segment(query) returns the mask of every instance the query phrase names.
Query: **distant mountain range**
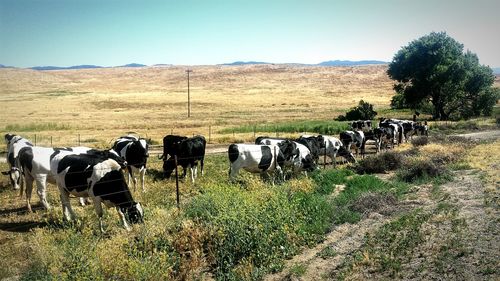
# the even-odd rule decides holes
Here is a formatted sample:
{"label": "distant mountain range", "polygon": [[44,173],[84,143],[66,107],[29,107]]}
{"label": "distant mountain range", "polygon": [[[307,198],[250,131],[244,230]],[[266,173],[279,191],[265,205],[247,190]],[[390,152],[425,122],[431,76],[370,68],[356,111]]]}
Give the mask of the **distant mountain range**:
{"label": "distant mountain range", "polygon": [[[78,65],[76,66],[63,67],[53,66],[38,66],[32,67],[29,69],[38,70],[59,70],[78,69],[87,69],[104,68],[103,66],[91,65]],[[132,64],[128,64],[120,66],[115,66],[118,67],[145,67],[146,65],[134,63],[130,63]]]}
{"label": "distant mountain range", "polygon": [[273,64],[271,63],[265,62],[249,61],[246,62],[242,61],[237,61],[230,63],[225,63],[221,65],[230,65],[234,66],[241,65],[251,65],[268,64]]}
{"label": "distant mountain range", "polygon": [[[286,63],[284,64],[294,65],[317,66],[354,66],[363,65],[384,64],[388,64],[388,62],[373,60],[349,61],[351,60],[333,60],[331,61],[326,61],[316,64],[312,64],[290,63]],[[269,64],[274,64],[272,63],[267,62],[247,61],[248,62],[241,61],[237,61],[235,62],[221,64],[224,65],[246,65]]]}
{"label": "distant mountain range", "polygon": [[316,65],[323,66],[350,66],[367,65],[371,65],[388,64],[388,62],[381,61],[375,60],[363,60],[359,61],[341,60],[335,60],[331,61],[328,61],[322,62]]}
{"label": "distant mountain range", "polygon": [[[326,61],[316,64],[287,63],[283,64],[293,65],[314,66],[348,66],[371,65],[375,65],[388,64],[388,62],[381,61],[375,60],[363,60],[359,61],[341,60],[332,60],[330,61]],[[106,67],[95,65],[77,65],[75,66],[64,67],[54,66],[37,66],[28,68],[28,69],[39,70],[57,70],[80,69],[87,69],[106,68]],[[236,62],[220,64],[223,65],[231,66],[248,65],[256,65],[275,64],[270,62],[250,61],[234,61]],[[132,63],[124,65],[114,67],[147,67],[147,65],[136,63]],[[500,67],[495,67],[497,68],[492,68],[494,75],[500,75]],[[172,66],[172,64],[156,64],[150,66],[154,67],[159,67]],[[16,67],[0,64],[0,68],[14,68]]]}

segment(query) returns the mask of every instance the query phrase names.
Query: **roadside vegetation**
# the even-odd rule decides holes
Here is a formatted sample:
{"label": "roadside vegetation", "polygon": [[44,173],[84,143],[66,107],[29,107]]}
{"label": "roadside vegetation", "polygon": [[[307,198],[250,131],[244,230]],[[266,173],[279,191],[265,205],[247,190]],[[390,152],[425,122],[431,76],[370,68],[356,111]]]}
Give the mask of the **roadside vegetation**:
{"label": "roadside vegetation", "polygon": [[[40,228],[34,227],[22,247],[11,248],[12,251],[30,251],[30,260],[16,272],[21,275],[21,280],[62,280],[92,278],[96,280],[119,279],[186,279],[211,277],[228,280],[261,279],[264,275],[281,270],[286,259],[300,252],[303,247],[318,244],[335,225],[359,222],[369,212],[392,213],[391,209],[411,191],[412,184],[428,182],[438,184],[451,180],[450,172],[463,157],[465,150],[474,147],[474,143],[447,137],[434,137],[425,145],[416,139],[396,150],[382,153],[360,161],[350,169],[343,168],[322,170],[314,173],[308,178],[301,177],[276,186],[269,186],[255,176],[244,173],[240,185],[227,182],[226,155],[208,155],[206,173],[195,186],[185,182],[181,188],[182,198],[180,211],[176,208],[173,182],[160,180],[157,176],[161,169],[160,161],[152,161],[147,182],[148,189],[146,193],[135,192],[136,199],[145,205],[145,224],[128,233],[120,228],[115,211],[108,209],[105,217],[108,233],[102,237],[99,233],[93,208],[77,208],[82,224],[74,226],[63,223],[56,191],[52,189],[50,199],[55,208],[49,212],[41,211],[29,216],[34,220],[40,220]],[[375,259],[383,263],[379,270],[390,268],[392,277],[398,276],[400,259],[388,260],[378,248],[387,248],[402,255],[423,237],[411,228],[418,227],[429,218],[429,214],[416,210],[402,217],[368,240],[366,251],[381,254]],[[395,171],[395,181],[384,181],[372,175],[357,175],[354,171],[363,174]],[[408,233],[406,242],[397,238],[401,229]],[[16,216],[10,216],[11,226],[16,227]],[[395,237],[384,240],[383,245],[375,243],[383,237]],[[295,274],[301,275],[301,265],[297,265]],[[410,248],[400,252],[402,246]],[[19,199],[17,205],[23,204]]]}

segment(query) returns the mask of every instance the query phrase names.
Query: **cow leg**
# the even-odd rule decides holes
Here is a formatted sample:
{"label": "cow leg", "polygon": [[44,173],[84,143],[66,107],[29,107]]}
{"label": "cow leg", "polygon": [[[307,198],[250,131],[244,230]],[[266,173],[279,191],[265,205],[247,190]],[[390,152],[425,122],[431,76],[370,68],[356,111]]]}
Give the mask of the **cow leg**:
{"label": "cow leg", "polygon": [[101,202],[102,201],[101,198],[97,197],[93,197],[93,202],[94,208],[98,217],[99,223],[99,227],[102,235],[103,234],[105,233],[103,225],[102,216],[103,218],[103,210]]}
{"label": "cow leg", "polygon": [[336,168],[336,158],[338,151],[339,150],[336,150],[334,151],[332,156],[333,156],[332,160],[333,164],[333,167]]}
{"label": "cow leg", "polygon": [[192,170],[194,170],[194,177],[193,182],[194,184],[194,180],[197,179],[197,175],[198,165],[196,164]]}
{"label": "cow leg", "polygon": [[46,189],[47,175],[38,175],[36,179],[37,189],[37,193],[39,197],[41,202],[48,211],[51,207],[47,200],[46,195]]}
{"label": "cow leg", "polygon": [[190,164],[189,167],[191,177],[191,181],[194,185],[195,174],[194,176],[194,171],[195,167],[194,169],[193,165]]}
{"label": "cow leg", "polygon": [[69,193],[65,190],[62,188],[60,188],[60,197],[62,204],[63,212],[63,216],[66,221],[68,221],[68,222],[76,219],[76,215],[72,209],[70,202],[69,195]]}
{"label": "cow leg", "polygon": [[[26,189],[25,193],[26,199],[27,208],[29,212],[32,212],[31,204],[30,203],[33,186],[33,179],[31,176],[27,175],[25,181]],[[22,188],[21,189],[22,191]]]}
{"label": "cow leg", "polygon": [[134,192],[136,191],[136,187],[137,181],[135,177],[134,178],[134,174],[133,170],[134,170],[131,166],[127,166],[128,174],[128,184],[130,187],[131,183],[130,183],[132,180],[134,188]]}
{"label": "cow leg", "polygon": [[205,175],[204,174],[204,160],[203,157],[200,161],[200,166],[201,176]]}
{"label": "cow leg", "polygon": [[139,170],[140,176],[142,191],[145,192],[145,183],[144,185],[145,179],[146,167],[144,167],[146,166],[142,167],[140,171]]}
{"label": "cow leg", "polygon": [[238,174],[239,170],[239,168],[235,165],[231,164],[229,170],[229,177],[230,181],[234,181],[234,180]]}
{"label": "cow leg", "polygon": [[129,226],[127,222],[124,214],[119,207],[116,207],[118,213],[122,222],[123,226],[127,231],[131,231],[131,227]]}

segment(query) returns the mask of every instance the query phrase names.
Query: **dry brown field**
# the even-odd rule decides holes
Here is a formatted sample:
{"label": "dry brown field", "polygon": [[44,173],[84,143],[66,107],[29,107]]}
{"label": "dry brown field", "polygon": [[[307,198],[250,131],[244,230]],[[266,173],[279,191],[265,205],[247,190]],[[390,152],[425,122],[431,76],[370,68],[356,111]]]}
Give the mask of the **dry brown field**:
{"label": "dry brown field", "polygon": [[41,145],[47,145],[51,136],[54,145],[74,145],[80,133],[81,142],[107,147],[112,139],[129,132],[133,132],[160,142],[162,137],[168,133],[208,135],[211,126],[212,142],[218,138],[217,131],[224,128],[246,124],[271,124],[287,122],[294,120],[330,120],[354,106],[362,99],[374,104],[377,109],[387,108],[394,93],[392,87],[393,83],[386,74],[387,66],[325,67],[285,65],[249,65],[245,66],[189,66],[193,71],[190,76],[191,118],[187,118],[187,66],[176,66],[133,68],[113,68],[47,71],[38,71],[23,69],[0,69],[0,100],[2,107],[0,114],[0,133],[17,133],[33,140],[35,133]]}

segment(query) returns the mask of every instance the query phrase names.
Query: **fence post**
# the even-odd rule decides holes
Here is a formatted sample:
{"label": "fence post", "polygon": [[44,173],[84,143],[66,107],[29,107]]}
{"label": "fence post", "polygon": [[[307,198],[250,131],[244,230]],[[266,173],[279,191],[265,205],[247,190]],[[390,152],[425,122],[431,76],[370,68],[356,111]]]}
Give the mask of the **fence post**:
{"label": "fence post", "polygon": [[256,136],[256,126],[254,123],[253,133],[253,137],[255,140]]}
{"label": "fence post", "polygon": [[177,163],[178,165],[177,159],[177,155],[174,155],[175,169],[176,187],[176,200],[178,210],[180,207],[180,200],[179,189],[178,172]]}
{"label": "fence post", "polygon": [[208,143],[211,143],[211,125],[209,125],[209,138]]}
{"label": "fence post", "polygon": [[51,135],[50,138],[50,146],[53,147],[53,140]]}
{"label": "fence post", "polygon": [[34,138],[34,143],[36,147],[37,145],[37,136],[35,133]]}
{"label": "fence post", "polygon": [[80,135],[79,133],[78,136],[78,146],[82,146],[79,144],[81,144]]}

